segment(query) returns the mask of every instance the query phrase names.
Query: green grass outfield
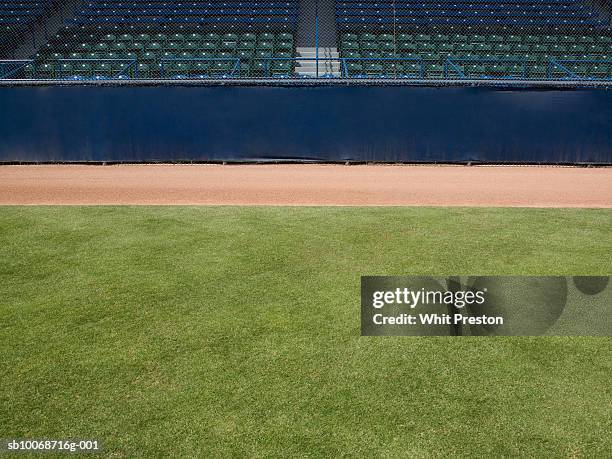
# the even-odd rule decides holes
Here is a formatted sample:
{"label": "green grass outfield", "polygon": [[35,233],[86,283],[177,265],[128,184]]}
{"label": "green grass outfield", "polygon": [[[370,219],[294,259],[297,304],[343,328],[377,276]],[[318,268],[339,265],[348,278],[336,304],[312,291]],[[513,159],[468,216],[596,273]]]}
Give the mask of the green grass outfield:
{"label": "green grass outfield", "polygon": [[451,456],[608,457],[612,448],[612,340],[608,338],[359,338],[360,275],[540,274],[571,275],[610,275],[612,255],[612,210],[516,209],[181,207],[0,207],[0,438],[85,438],[101,440],[106,452],[121,457],[174,455],[209,456],[378,456],[447,457]]}

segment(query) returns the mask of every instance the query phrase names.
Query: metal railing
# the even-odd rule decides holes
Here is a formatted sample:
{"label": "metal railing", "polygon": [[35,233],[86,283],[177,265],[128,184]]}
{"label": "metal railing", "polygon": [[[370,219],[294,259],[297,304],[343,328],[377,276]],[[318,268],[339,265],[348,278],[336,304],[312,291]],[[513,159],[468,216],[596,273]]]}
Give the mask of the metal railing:
{"label": "metal railing", "polygon": [[[179,57],[144,62],[137,59],[109,59],[63,58],[49,60],[42,63],[35,60],[0,60],[0,80],[126,80],[161,80],[176,79],[213,80],[217,79],[234,80],[248,79],[253,80],[279,79],[314,80],[330,80],[373,79],[378,80],[477,79],[487,80],[496,79],[567,81],[612,81],[612,60],[582,59],[559,59],[551,58],[541,65],[531,63],[524,59],[516,58],[449,57],[441,64],[427,61],[421,57],[353,58],[345,57],[333,58],[259,57],[245,60],[233,57],[222,58],[212,57],[207,58]],[[309,62],[325,63],[326,71],[317,70],[314,74],[303,73],[300,65]]]}

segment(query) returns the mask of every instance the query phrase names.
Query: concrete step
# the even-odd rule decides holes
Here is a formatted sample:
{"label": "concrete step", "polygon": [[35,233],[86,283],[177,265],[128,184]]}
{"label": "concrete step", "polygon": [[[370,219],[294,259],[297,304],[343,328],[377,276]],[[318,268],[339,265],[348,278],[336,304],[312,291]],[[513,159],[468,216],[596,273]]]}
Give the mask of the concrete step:
{"label": "concrete step", "polygon": [[317,47],[297,47],[296,73],[303,76],[313,77],[327,75],[331,74],[336,76],[340,76],[340,68],[339,53],[337,48],[323,47],[318,47],[318,73],[317,70],[317,64],[316,60],[311,60],[299,61],[299,58],[312,59],[317,59]]}

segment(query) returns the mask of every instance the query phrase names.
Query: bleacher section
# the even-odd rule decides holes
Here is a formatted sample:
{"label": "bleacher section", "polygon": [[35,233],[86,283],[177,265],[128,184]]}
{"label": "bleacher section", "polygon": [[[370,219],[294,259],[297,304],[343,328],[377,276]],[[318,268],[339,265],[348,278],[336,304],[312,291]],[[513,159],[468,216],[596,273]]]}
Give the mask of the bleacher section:
{"label": "bleacher section", "polygon": [[585,1],[565,0],[457,0],[446,2],[439,0],[383,0],[379,1],[353,0],[337,1],[337,19],[341,30],[353,31],[358,28],[372,32],[376,30],[388,30],[390,25],[395,25],[398,31],[416,26],[493,26],[497,27],[508,26],[533,27],[602,27],[607,25],[607,21]]}
{"label": "bleacher section", "polygon": [[32,29],[53,11],[58,8],[58,0],[29,0],[7,1],[0,1],[0,52],[16,45],[16,41],[22,38],[24,34],[31,33]]}
{"label": "bleacher section", "polygon": [[454,77],[468,77],[561,78],[569,76],[573,73],[582,77],[610,78],[612,59],[612,35],[557,35],[443,34],[362,34],[344,33],[341,42],[341,56],[346,59],[348,73],[354,77],[401,76],[409,78],[422,77],[431,78]]}
{"label": "bleacher section", "polygon": [[27,66],[25,70],[28,76],[43,78],[193,78],[226,77],[283,77],[291,74],[294,67],[292,59],[295,54],[294,37],[298,8],[298,0],[272,1],[261,0],[239,1],[213,1],[188,2],[167,0],[163,1],[133,2],[106,0],[85,3],[78,11],[75,18],[36,54],[36,64]]}
{"label": "bleacher section", "polygon": [[[612,79],[612,34],[609,8],[590,0],[374,0],[320,0],[318,9],[310,0],[86,0],[74,4],[66,24],[29,58],[34,61],[0,62],[0,78],[57,79],[99,79],[132,78],[155,79],[261,78],[367,78],[436,79],[443,78]],[[4,2],[0,1],[0,13],[20,11],[19,19],[35,21],[54,0]],[[325,35],[324,44],[318,39]]]}
{"label": "bleacher section", "polygon": [[263,26],[279,31],[284,29],[292,31],[297,20],[298,10],[298,0],[248,0],[198,1],[154,0],[143,2],[116,0],[97,0],[87,2],[79,11],[73,23],[83,25],[106,25],[179,24],[197,24],[215,26],[224,30],[237,27],[242,30],[251,29],[261,30]]}
{"label": "bleacher section", "polygon": [[532,79],[563,78],[611,78],[612,40],[606,17],[587,1],[565,0],[476,0],[444,2],[437,0],[411,0],[379,1],[337,0],[336,5],[337,24],[341,33],[339,46],[345,73],[348,77],[453,78],[527,78]]}

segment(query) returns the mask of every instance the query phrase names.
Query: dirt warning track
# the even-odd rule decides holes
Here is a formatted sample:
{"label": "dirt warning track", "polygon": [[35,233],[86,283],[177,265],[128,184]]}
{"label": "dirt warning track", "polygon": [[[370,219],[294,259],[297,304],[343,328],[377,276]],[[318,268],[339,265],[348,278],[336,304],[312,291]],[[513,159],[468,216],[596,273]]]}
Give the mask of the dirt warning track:
{"label": "dirt warning track", "polygon": [[497,206],[520,207],[579,207],[612,208],[612,168],[534,167],[498,167],[370,165],[138,165],[89,166],[82,165],[43,165],[39,166],[0,166],[0,205],[314,205],[381,206]]}

